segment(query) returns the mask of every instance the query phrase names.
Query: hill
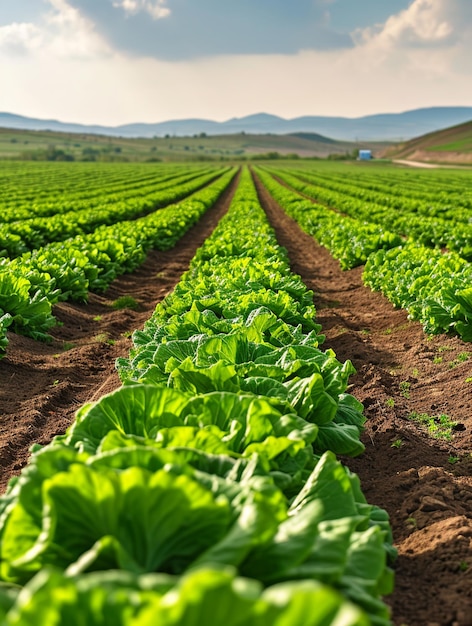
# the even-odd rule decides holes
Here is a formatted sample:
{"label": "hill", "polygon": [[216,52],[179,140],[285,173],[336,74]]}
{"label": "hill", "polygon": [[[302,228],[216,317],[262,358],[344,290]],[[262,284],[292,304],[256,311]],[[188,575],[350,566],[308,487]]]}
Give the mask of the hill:
{"label": "hill", "polygon": [[320,116],[304,116],[291,119],[287,119],[264,113],[260,113],[239,118],[233,118],[223,122],[201,119],[172,120],[153,124],[145,123],[135,123],[112,127],[95,125],[89,126],[52,120],[43,120],[21,116],[10,113],[0,113],[0,127],[29,130],[46,130],[71,133],[104,135],[114,137],[181,137],[204,133],[208,135],[231,135],[243,132],[249,134],[275,134],[314,133],[342,141],[400,141],[464,122],[472,119],[472,107],[433,107],[412,110],[401,113],[391,113],[372,115],[355,118]]}
{"label": "hill", "polygon": [[94,134],[4,129],[0,129],[0,158],[35,160],[70,160],[143,161],[152,160],[175,161],[183,160],[203,161],[245,158],[276,158],[284,156],[315,157],[324,158],[330,155],[344,157],[353,155],[359,148],[370,148],[376,153],[386,148],[388,143],[364,142],[341,142],[317,134],[305,133],[284,135],[264,134],[257,135],[241,133],[229,135],[210,136],[203,134],[191,137],[145,138],[133,138],[113,137]]}
{"label": "hill", "polygon": [[383,155],[392,159],[401,159],[415,161],[458,164],[472,164],[472,120],[468,122],[454,126],[435,132],[426,134],[413,139],[409,141],[387,149]]}

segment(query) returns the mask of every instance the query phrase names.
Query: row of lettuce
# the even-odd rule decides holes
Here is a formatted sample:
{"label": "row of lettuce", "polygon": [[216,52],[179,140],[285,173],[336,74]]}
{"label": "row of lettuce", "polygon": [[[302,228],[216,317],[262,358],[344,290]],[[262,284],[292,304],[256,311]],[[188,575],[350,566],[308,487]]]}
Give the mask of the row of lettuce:
{"label": "row of lettuce", "polygon": [[335,453],[357,455],[364,449],[358,437],[363,425],[362,405],[346,392],[352,364],[338,362],[333,352],[319,349],[323,339],[314,317],[312,294],[290,270],[286,251],[278,245],[260,205],[248,172],[244,171],[229,212],[199,251],[173,293],[160,303],[142,331],[136,332],[131,356],[117,363],[124,385],[117,391],[81,408],[71,429],[44,448],[34,448],[29,466],[11,482],[0,503],[0,609],[4,624],[80,624],[212,626],[361,626],[390,624],[388,610],[381,598],[392,591],[393,577],[387,561],[395,556],[387,513],[367,503],[357,478],[336,459]]}
{"label": "row of lettuce", "polygon": [[384,207],[395,211],[399,214],[407,214],[438,218],[442,220],[468,224],[472,203],[472,196],[469,183],[470,172],[458,170],[417,170],[377,164],[369,170],[350,165],[338,165],[331,168],[324,165],[315,167],[296,167],[290,168],[292,174],[321,193],[334,192],[347,201],[348,197],[361,200],[366,204],[373,205],[373,216]]}
{"label": "row of lettuce", "polygon": [[187,174],[209,171],[208,165],[203,166],[175,164],[111,163],[101,163],[99,167],[92,163],[3,162],[0,174],[0,195],[1,221],[5,223],[37,217],[46,217],[77,210],[97,208],[112,201],[111,197],[115,194],[119,197],[131,197],[134,190],[139,196],[150,185]]}
{"label": "row of lettuce", "polygon": [[[52,311],[53,305],[59,301],[87,301],[89,291],[102,291],[120,274],[131,272],[143,263],[150,249],[166,250],[174,246],[187,230],[198,221],[205,211],[214,204],[235,176],[236,168],[226,168],[215,181],[182,201],[168,206],[136,220],[127,220],[111,225],[99,227],[91,233],[48,244],[14,259],[0,259],[0,356],[5,353],[8,329],[35,339],[48,340],[48,331],[57,323]],[[182,192],[177,184],[173,189],[174,197],[181,197]],[[187,195],[191,192],[191,187],[183,185]],[[169,201],[173,191],[165,192]],[[202,178],[195,180],[200,187]]]}
{"label": "row of lettuce", "polygon": [[0,239],[0,257],[14,258],[52,242],[59,241],[90,233],[100,226],[114,224],[120,221],[136,219],[165,206],[180,200],[208,184],[224,172],[224,168],[210,168],[206,170],[193,170],[181,172],[177,175],[165,176],[165,170],[151,180],[146,180],[138,186],[130,184],[120,190],[118,184],[113,190],[103,189],[100,195],[82,202],[83,207],[74,202],[71,209],[64,211],[68,198],[68,192],[63,198],[59,197],[53,201],[49,197],[46,206],[55,213],[46,215],[27,217],[17,215],[15,220],[1,224]]}
{"label": "row of lettuce", "polygon": [[[352,197],[339,191],[306,182],[312,177],[304,171],[301,176],[295,172],[277,169],[256,168],[258,176],[280,206],[339,261],[343,270],[365,264],[363,279],[368,286],[383,293],[396,306],[407,310],[411,319],[420,321],[428,333],[455,332],[465,341],[472,341],[472,265],[468,260],[472,255],[472,226],[449,219],[433,218],[407,211],[403,212],[377,205],[364,197]],[[349,183],[336,181],[332,186],[336,188],[349,187]],[[432,234],[433,222],[437,232],[437,238]],[[445,252],[442,248],[446,244],[451,251]]]}

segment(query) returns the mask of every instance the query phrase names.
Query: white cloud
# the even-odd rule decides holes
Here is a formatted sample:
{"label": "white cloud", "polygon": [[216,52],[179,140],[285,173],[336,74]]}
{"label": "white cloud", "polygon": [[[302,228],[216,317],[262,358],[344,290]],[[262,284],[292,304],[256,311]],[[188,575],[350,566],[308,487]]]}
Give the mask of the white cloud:
{"label": "white cloud", "polygon": [[48,34],[48,43],[49,53],[61,57],[68,57],[86,59],[92,59],[110,52],[109,46],[97,32],[93,23],[81,14],[79,10],[73,7],[65,0],[48,0],[52,8],[45,17],[45,30]]}
{"label": "white cloud", "polygon": [[112,3],[115,8],[122,8],[129,15],[134,15],[143,11],[148,13],[155,20],[164,18],[169,16],[171,12],[169,8],[166,6],[167,0],[117,0]]}
{"label": "white cloud", "polygon": [[0,50],[12,55],[21,55],[26,54],[31,50],[39,48],[43,42],[43,38],[41,30],[35,25],[31,23],[14,23],[0,27]]}
{"label": "white cloud", "polygon": [[[422,84],[436,86],[438,97],[444,102],[456,96],[457,91],[464,92],[463,84],[459,86],[459,81],[467,80],[465,91],[470,93],[468,105],[472,100],[472,90],[469,79],[472,68],[472,2],[468,0],[414,0],[408,8],[391,17],[382,25],[356,32],[354,36],[357,45],[353,53],[353,58],[360,57],[367,68],[383,68],[384,72],[392,77],[408,76],[411,82],[409,92]],[[451,83],[456,85],[450,93],[446,93],[446,84],[451,90]]]}
{"label": "white cloud", "polygon": [[394,47],[433,47],[451,45],[464,37],[465,31],[470,31],[470,17],[471,11],[470,0],[414,0],[408,8],[395,15],[391,16],[384,24],[356,31],[353,35],[357,45],[367,45],[381,49],[390,49]]}
{"label": "white cloud", "polygon": [[48,0],[50,8],[39,23],[14,23],[0,27],[0,51],[8,56],[29,55],[36,55],[61,58],[96,59],[99,55],[109,54],[111,50],[105,41],[96,31],[92,22],[84,17],[78,10],[70,6],[66,0]]}

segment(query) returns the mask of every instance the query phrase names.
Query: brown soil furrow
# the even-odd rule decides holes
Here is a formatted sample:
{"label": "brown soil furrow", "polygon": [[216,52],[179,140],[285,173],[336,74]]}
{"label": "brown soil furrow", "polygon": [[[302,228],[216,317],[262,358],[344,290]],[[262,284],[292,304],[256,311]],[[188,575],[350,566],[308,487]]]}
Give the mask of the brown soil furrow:
{"label": "brown soil furrow", "polygon": [[[134,273],[118,277],[102,295],[91,294],[88,304],[60,303],[53,310],[60,324],[51,330],[52,342],[47,345],[9,332],[7,355],[0,362],[0,467],[2,471],[0,487],[3,491],[10,477],[18,473],[28,460],[30,446],[34,443],[47,444],[55,435],[63,433],[73,420],[77,407],[121,386],[114,365],[115,359],[120,356],[127,356],[131,347],[131,332],[142,327],[157,305],[175,286],[187,268],[197,249],[211,233],[228,208],[238,182],[238,176],[218,201],[193,228],[189,230],[173,249],[165,252],[152,251],[142,266]],[[114,310],[111,306],[112,302],[123,295],[133,296],[139,307],[136,312],[130,309]]]}
{"label": "brown soil furrow", "polygon": [[[321,247],[285,214],[256,179],[259,197],[281,244],[287,248],[292,268],[314,292],[317,319],[326,335],[325,348],[333,348],[340,360],[350,359],[357,369],[349,391],[364,403],[367,422],[363,438],[367,450],[359,458],[342,460],[359,475],[368,501],[384,508],[389,512],[399,557],[395,564],[396,590],[387,601],[392,607],[392,618],[396,625],[434,625],[467,626],[472,624],[472,443],[470,437],[472,430],[472,383],[466,382],[472,375],[472,346],[455,337],[441,336],[427,337],[418,323],[409,321],[405,311],[397,310],[380,294],[372,292],[362,285],[362,268],[343,272],[327,250]],[[413,411],[434,416],[445,413],[458,423],[449,441],[431,437],[409,417]]]}

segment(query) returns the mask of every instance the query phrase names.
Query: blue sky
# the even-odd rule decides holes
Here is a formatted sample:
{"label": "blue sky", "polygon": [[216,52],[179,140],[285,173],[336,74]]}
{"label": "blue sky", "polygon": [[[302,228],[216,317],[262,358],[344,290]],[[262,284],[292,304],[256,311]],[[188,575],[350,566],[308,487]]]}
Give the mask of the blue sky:
{"label": "blue sky", "polygon": [[32,20],[37,20],[44,12],[46,5],[42,0],[17,0],[14,2],[3,2],[0,6],[0,24],[8,24],[14,22],[24,22]]}
{"label": "blue sky", "polygon": [[117,124],[135,121],[155,121],[186,117],[201,117],[220,120],[262,111],[288,117],[314,114],[354,116],[438,105],[472,105],[472,0],[245,0],[19,0],[4,2],[0,6],[0,110],[40,117],[55,117],[63,120]]}
{"label": "blue sky", "polygon": [[376,23],[384,23],[388,17],[408,7],[410,0],[362,0],[355,2],[351,0],[338,0],[337,2],[329,3],[325,3],[325,7],[329,10],[333,26],[341,31],[350,32],[356,28],[361,28],[369,26]]}
{"label": "blue sky", "polygon": [[[394,12],[406,8],[410,0],[363,0],[357,3],[350,0],[300,0],[289,2],[285,0],[240,0],[229,2],[217,0],[114,0],[70,0],[70,4],[78,9],[93,22],[111,45],[130,54],[147,55],[166,60],[179,60],[226,54],[294,54],[304,49],[336,49],[352,47],[353,42],[350,34],[353,30],[384,21]],[[162,9],[162,17],[156,17],[153,13],[153,8]]]}

